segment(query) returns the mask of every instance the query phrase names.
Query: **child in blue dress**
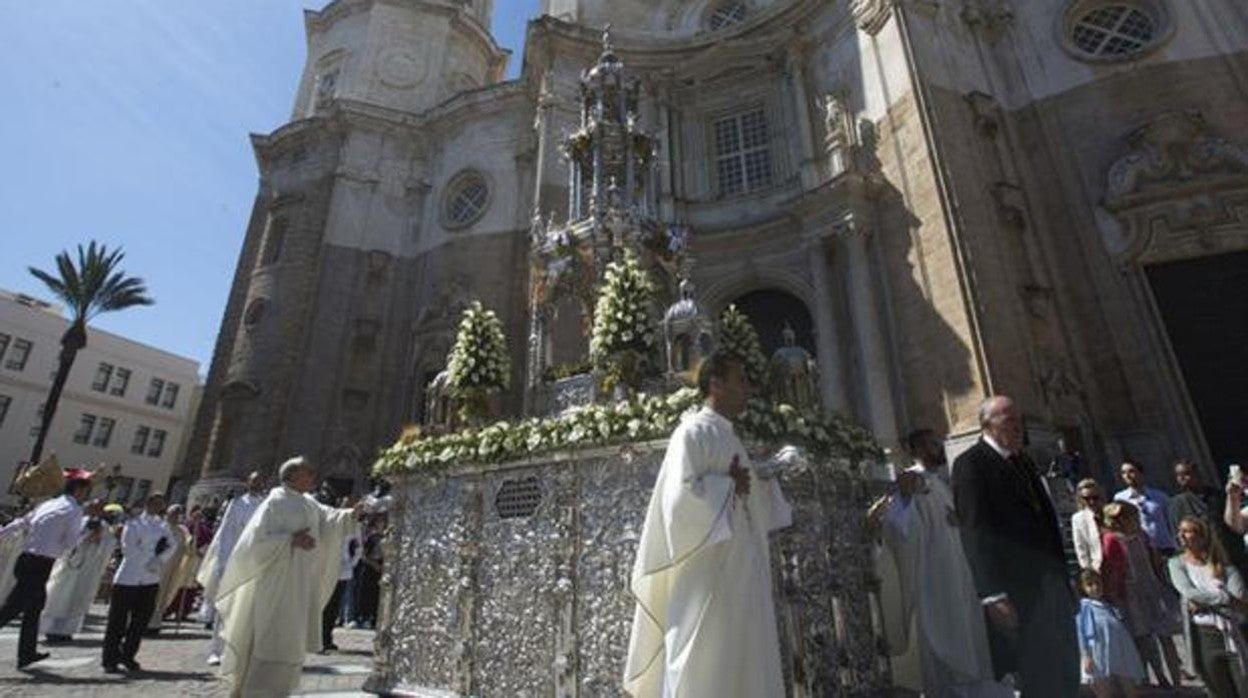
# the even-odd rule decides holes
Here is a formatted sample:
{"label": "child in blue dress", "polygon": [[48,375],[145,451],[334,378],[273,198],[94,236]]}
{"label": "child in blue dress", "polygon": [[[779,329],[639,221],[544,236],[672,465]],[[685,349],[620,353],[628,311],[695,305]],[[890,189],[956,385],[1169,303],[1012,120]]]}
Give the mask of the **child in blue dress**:
{"label": "child in blue dress", "polygon": [[1082,661],[1082,682],[1091,686],[1097,698],[1108,698],[1113,695],[1115,685],[1129,698],[1137,695],[1136,684],[1147,677],[1133,639],[1124,622],[1120,611],[1102,598],[1102,585],[1099,573],[1091,569],[1082,571],[1079,579],[1082,595],[1077,621],[1078,639]]}

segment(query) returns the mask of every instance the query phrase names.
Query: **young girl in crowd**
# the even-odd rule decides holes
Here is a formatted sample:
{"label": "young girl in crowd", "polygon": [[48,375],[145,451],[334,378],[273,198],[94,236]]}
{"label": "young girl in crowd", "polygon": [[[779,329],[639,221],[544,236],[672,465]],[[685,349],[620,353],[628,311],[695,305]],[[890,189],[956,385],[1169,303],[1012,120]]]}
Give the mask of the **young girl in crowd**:
{"label": "young girl in crowd", "polygon": [[[1178,598],[1164,581],[1160,563],[1141,528],[1137,508],[1128,502],[1114,502],[1104,507],[1103,559],[1101,570],[1105,598],[1123,613],[1126,626],[1134,638],[1141,657],[1153,670],[1161,687],[1168,688],[1181,682],[1181,662],[1172,636],[1182,631]],[[1163,650],[1170,674],[1168,679],[1158,652],[1158,643]]]}
{"label": "young girl in crowd", "polygon": [[1189,658],[1210,694],[1216,698],[1231,698],[1248,695],[1248,687],[1245,683],[1245,670],[1248,665],[1248,651],[1240,627],[1248,608],[1245,595],[1245,582],[1235,567],[1227,564],[1225,555],[1217,541],[1212,540],[1206,523],[1197,517],[1186,517],[1180,522],[1178,537],[1184,552],[1170,559],[1168,564],[1171,580],[1183,599],[1185,618],[1184,628]]}
{"label": "young girl in crowd", "polygon": [[1082,595],[1077,621],[1078,640],[1082,659],[1082,679],[1084,684],[1090,684],[1097,698],[1106,698],[1114,694],[1114,686],[1118,685],[1125,696],[1132,698],[1137,695],[1136,684],[1146,678],[1146,672],[1140,659],[1133,639],[1122,619],[1121,612],[1104,599],[1100,574],[1089,568],[1080,574],[1079,584]]}

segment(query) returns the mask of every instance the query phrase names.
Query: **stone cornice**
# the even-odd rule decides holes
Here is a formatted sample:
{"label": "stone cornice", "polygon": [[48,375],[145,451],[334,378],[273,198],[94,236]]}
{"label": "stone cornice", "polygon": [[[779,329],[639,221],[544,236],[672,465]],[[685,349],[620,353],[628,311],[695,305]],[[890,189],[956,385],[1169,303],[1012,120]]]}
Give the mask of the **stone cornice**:
{"label": "stone cornice", "polygon": [[329,135],[337,135],[356,126],[400,135],[419,144],[423,150],[428,139],[430,127],[435,127],[453,117],[465,118],[468,112],[479,114],[497,113],[514,108],[516,100],[524,100],[528,104],[530,96],[524,83],[518,79],[462,93],[424,112],[417,114],[350,99],[335,99],[327,110],[315,116],[287,123],[269,134],[251,134],[253,151],[261,171],[265,170],[268,161],[299,146],[308,144]]}
{"label": "stone cornice", "polygon": [[810,237],[822,238],[830,235],[870,231],[872,202],[877,184],[872,176],[850,171],[837,176],[810,190],[804,192],[786,202],[787,212],[800,223],[805,234]]}
{"label": "stone cornice", "polygon": [[310,41],[312,35],[323,31],[330,25],[355,14],[365,11],[370,8],[375,0],[335,0],[320,10],[304,9],[305,37]]}
{"label": "stone cornice", "polygon": [[[740,43],[755,47],[766,45],[769,51],[782,49],[793,35],[793,27],[802,26],[815,13],[828,6],[819,0],[798,0],[790,3],[778,3],[760,12],[752,19],[732,30],[701,33],[688,36],[675,36],[613,30],[612,36],[616,52],[630,69],[640,72],[671,69],[712,48],[722,49]],[[544,55],[549,52],[565,55],[584,54],[587,66],[601,52],[601,29],[568,22],[549,16],[543,16],[530,22],[526,50],[528,56]]]}
{"label": "stone cornice", "polygon": [[262,173],[266,172],[269,164],[274,158],[294,149],[320,139],[326,134],[328,121],[324,116],[317,116],[288,123],[268,134],[251,133],[250,138],[257,166]]}
{"label": "stone cornice", "polygon": [[310,41],[313,35],[324,31],[333,24],[352,15],[366,11],[375,5],[380,4],[402,7],[418,6],[422,10],[447,17],[452,28],[467,34],[485,47],[490,57],[491,68],[499,72],[511,52],[498,44],[488,29],[477,20],[476,16],[459,6],[443,2],[433,2],[422,0],[335,0],[319,11],[309,9],[304,11],[306,38]]}
{"label": "stone cornice", "polygon": [[[421,120],[427,122],[440,121],[452,115],[460,115],[463,111],[472,109],[484,113],[503,111],[513,108],[512,103],[517,99],[524,99],[532,107],[533,96],[529,85],[521,78],[491,85],[465,92],[459,93],[422,113]],[[527,120],[531,115],[531,111],[524,116]]]}
{"label": "stone cornice", "polygon": [[498,44],[489,30],[478,22],[475,16],[463,11],[459,11],[451,18],[451,27],[470,35],[478,42],[487,48],[490,58],[491,69],[495,74],[495,78],[501,78],[504,71],[506,61],[512,54],[511,50],[503,48]]}

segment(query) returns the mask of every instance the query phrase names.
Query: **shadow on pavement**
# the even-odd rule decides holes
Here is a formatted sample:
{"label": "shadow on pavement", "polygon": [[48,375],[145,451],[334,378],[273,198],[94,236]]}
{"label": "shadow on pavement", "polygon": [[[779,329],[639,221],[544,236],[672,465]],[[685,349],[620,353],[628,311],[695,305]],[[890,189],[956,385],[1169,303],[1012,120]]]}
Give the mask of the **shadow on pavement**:
{"label": "shadow on pavement", "polygon": [[163,632],[159,634],[151,636],[145,636],[145,641],[166,640],[180,641],[187,640],[210,640],[212,635],[204,633],[198,633],[182,632],[178,633],[170,632]]}
{"label": "shadow on pavement", "polygon": [[32,667],[25,671],[26,677],[8,677],[0,678],[0,685],[34,683],[56,685],[121,685],[127,683],[132,679],[146,681],[192,681],[207,682],[217,680],[215,674],[204,672],[142,671],[134,675],[102,676],[68,676]]}

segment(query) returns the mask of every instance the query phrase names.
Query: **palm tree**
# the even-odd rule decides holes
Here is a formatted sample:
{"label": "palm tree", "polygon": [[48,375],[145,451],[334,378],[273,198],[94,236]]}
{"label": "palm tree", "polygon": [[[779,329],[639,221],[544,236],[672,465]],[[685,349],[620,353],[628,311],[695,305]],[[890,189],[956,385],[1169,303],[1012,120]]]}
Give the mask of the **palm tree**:
{"label": "palm tree", "polygon": [[77,245],[78,258],[76,267],[66,250],[56,256],[58,276],[33,267],[28,267],[29,272],[44,283],[51,292],[69,308],[71,315],[70,326],[62,337],[58,368],[41,417],[41,427],[30,457],[30,464],[38,463],[54,415],[67,379],[78,352],[87,345],[86,324],[100,313],[120,310],[134,306],[153,304],[142,279],[128,276],[118,268],[124,256],[120,248],[111,251],[93,240],[85,250],[82,245]]}

